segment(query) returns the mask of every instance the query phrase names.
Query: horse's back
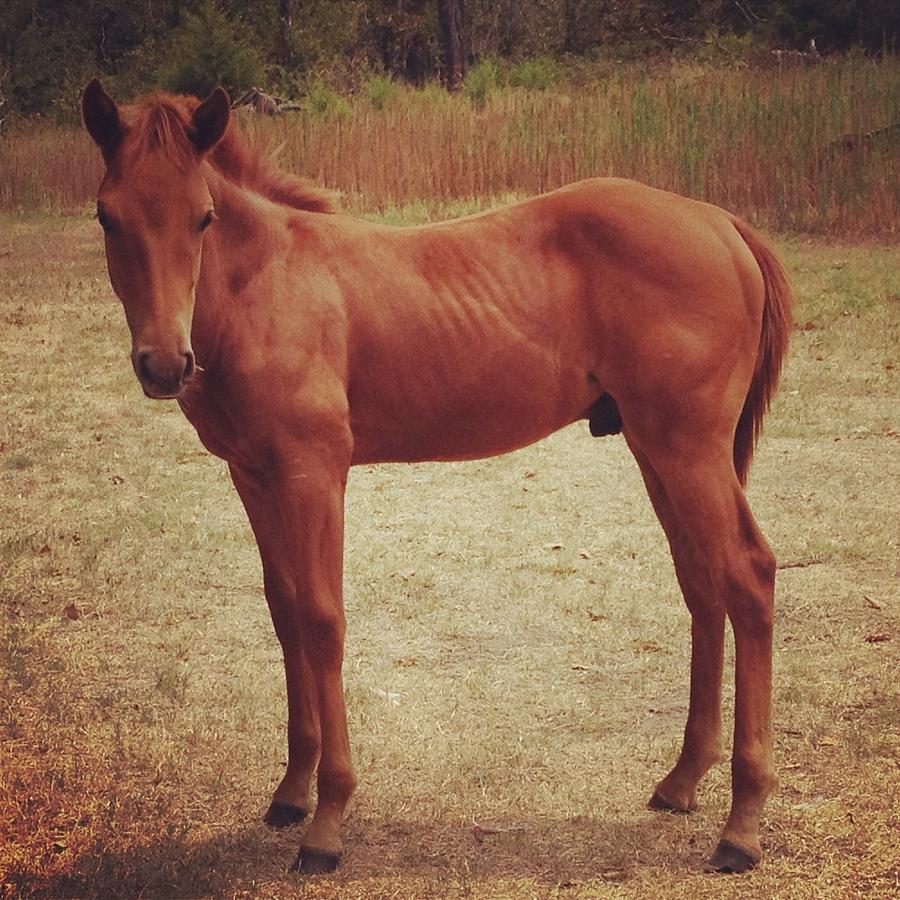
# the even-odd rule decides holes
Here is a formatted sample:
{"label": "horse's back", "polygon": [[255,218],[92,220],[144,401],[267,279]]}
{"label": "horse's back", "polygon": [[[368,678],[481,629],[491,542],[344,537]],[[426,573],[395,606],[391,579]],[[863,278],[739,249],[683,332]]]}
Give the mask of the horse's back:
{"label": "horse's back", "polygon": [[535,199],[535,211],[543,215],[548,229],[548,248],[572,256],[575,265],[582,266],[600,260],[607,271],[622,269],[642,281],[652,281],[670,289],[687,289],[710,279],[727,278],[745,269],[759,273],[752,256],[733,225],[733,216],[719,207],[629,180],[616,178],[596,178],[575,183]]}
{"label": "horse's back", "polygon": [[369,247],[373,261],[364,288],[358,277],[351,292],[350,409],[361,459],[458,458],[504,452],[539,438],[585,415],[608,393],[625,409],[659,391],[677,397],[721,367],[723,356],[732,351],[736,363],[723,379],[750,382],[762,299],[759,271],[724,210],[624,180],[595,178],[499,210],[456,221],[409,229],[372,231]]}

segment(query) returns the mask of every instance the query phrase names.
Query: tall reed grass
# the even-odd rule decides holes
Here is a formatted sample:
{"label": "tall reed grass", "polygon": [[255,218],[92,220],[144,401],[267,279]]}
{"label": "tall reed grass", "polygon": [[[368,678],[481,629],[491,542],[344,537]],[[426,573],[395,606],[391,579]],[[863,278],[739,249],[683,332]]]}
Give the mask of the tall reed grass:
{"label": "tall reed grass", "polygon": [[[598,175],[623,175],[721,205],[774,230],[890,235],[900,231],[900,129],[880,131],[900,123],[900,59],[849,58],[812,64],[726,70],[681,64],[647,72],[630,65],[589,86],[557,85],[550,90],[491,86],[478,96],[450,96],[435,90],[383,90],[308,104],[304,110],[273,119],[240,117],[245,132],[274,151],[280,164],[346,194],[351,208],[380,210],[414,201],[480,198],[540,192],[580,178]],[[42,123],[19,128],[0,141],[0,209],[77,208],[93,197],[102,169],[97,154],[81,131]]]}

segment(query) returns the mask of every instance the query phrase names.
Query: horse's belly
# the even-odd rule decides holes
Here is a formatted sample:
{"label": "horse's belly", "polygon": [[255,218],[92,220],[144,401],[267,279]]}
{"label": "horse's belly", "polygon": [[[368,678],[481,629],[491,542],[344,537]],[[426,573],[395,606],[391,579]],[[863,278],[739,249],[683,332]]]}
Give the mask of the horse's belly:
{"label": "horse's belly", "polygon": [[354,429],[355,448],[353,458],[353,465],[370,463],[440,461],[475,459],[504,454],[539,440],[579,417],[577,413],[565,421],[539,421],[533,417],[515,422],[492,423],[448,417],[433,421],[389,435],[372,433],[369,429]]}
{"label": "horse's belly", "polygon": [[515,371],[496,372],[488,379],[455,386],[451,389],[428,381],[410,382],[405,397],[381,397],[378,403],[361,409],[350,397],[351,421],[355,444],[354,463],[473,459],[502,454],[530,444],[583,417],[602,391],[587,372],[566,372],[542,373],[539,368],[522,365]]}

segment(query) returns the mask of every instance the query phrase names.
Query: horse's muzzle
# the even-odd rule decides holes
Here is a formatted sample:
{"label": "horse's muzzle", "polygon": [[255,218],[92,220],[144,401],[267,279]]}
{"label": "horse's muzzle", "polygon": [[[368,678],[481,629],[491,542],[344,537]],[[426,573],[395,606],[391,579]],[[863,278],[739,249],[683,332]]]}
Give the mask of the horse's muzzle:
{"label": "horse's muzzle", "polygon": [[132,360],[134,369],[146,396],[155,399],[172,399],[178,397],[196,370],[195,358],[191,349],[174,354],[148,349],[140,349],[132,353]]}

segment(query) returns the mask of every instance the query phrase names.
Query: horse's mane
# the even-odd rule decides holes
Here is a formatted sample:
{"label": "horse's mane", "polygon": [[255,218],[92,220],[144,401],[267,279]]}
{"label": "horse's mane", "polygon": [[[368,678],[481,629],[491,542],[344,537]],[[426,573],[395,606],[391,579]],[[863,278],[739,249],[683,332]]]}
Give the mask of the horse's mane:
{"label": "horse's mane", "polygon": [[[216,170],[231,182],[252,190],[276,203],[311,212],[334,212],[333,194],[311,185],[306,179],[280,170],[267,159],[262,151],[250,148],[230,121],[225,134],[206,158]],[[144,157],[148,152],[160,152],[177,164],[185,166],[196,157],[189,136],[192,114],[201,102],[195,98],[154,92],[142,98],[123,111],[127,133],[121,150],[134,158]]]}

